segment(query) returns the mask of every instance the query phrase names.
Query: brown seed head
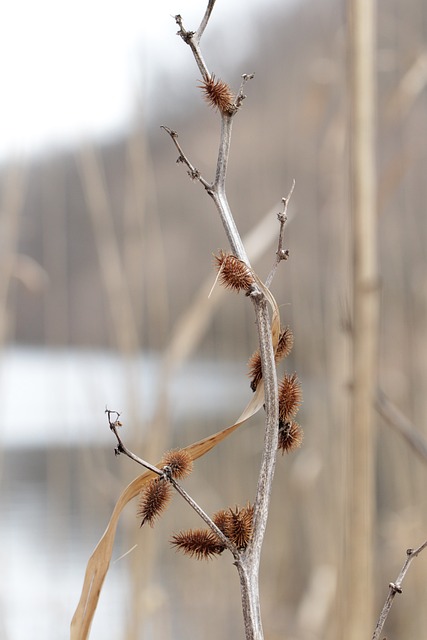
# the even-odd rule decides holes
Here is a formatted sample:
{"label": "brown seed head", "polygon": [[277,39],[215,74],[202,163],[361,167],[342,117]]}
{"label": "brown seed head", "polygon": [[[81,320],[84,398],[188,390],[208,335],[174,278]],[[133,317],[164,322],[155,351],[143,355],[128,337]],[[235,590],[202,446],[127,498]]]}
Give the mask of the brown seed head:
{"label": "brown seed head", "polygon": [[193,465],[191,457],[189,453],[183,449],[176,449],[168,451],[164,454],[161,462],[160,467],[168,466],[170,468],[171,474],[174,479],[181,480],[188,476],[192,471]]}
{"label": "brown seed head", "polygon": [[166,508],[171,500],[172,488],[169,482],[162,478],[156,478],[151,480],[141,492],[140,497],[137,514],[141,519],[141,526],[147,522],[153,527],[155,521],[162,513]]}
{"label": "brown seed head", "polygon": [[225,253],[221,250],[218,256],[214,256],[215,261],[218,269],[220,282],[228,288],[238,291],[249,291],[254,282],[254,278],[248,266],[234,255]]}
{"label": "brown seed head", "polygon": [[229,537],[230,519],[230,510],[228,509],[226,510],[221,510],[215,513],[212,517],[213,521],[219,529],[223,532],[225,536]]}
{"label": "brown seed head", "polygon": [[302,401],[302,392],[299,380],[295,373],[291,375],[285,374],[285,375],[279,385],[279,417],[282,423],[288,422],[296,415]]}
{"label": "brown seed head", "polygon": [[259,351],[257,349],[252,355],[248,362],[248,366],[249,370],[248,375],[251,379],[251,384],[250,382],[251,389],[255,392],[262,377],[262,370],[261,359]]}
{"label": "brown seed head", "polygon": [[[280,332],[278,343],[276,348],[275,361],[278,362],[289,355],[292,349],[294,339],[290,328],[288,326]],[[249,370],[248,375],[251,379],[250,387],[255,392],[262,377],[262,370],[261,359],[259,351],[257,349],[252,355],[248,362],[248,366]]]}
{"label": "brown seed head", "polygon": [[199,529],[193,530],[192,529],[174,534],[171,540],[171,544],[184,553],[199,560],[202,559],[208,559],[214,556],[222,553],[225,547],[213,532],[209,530]]}
{"label": "brown seed head", "polygon": [[208,80],[203,80],[199,86],[202,89],[204,97],[210,106],[224,114],[231,114],[234,109],[234,97],[230,88],[226,83],[219,79],[217,80],[213,74]]}
{"label": "brown seed head", "polygon": [[301,446],[303,438],[303,431],[300,425],[293,420],[285,423],[279,423],[279,437],[278,448],[283,453],[281,454],[288,453]]}
{"label": "brown seed head", "polygon": [[237,506],[235,510],[229,509],[230,518],[228,528],[228,533],[227,535],[232,542],[240,549],[245,548],[251,539],[253,530],[253,506],[249,504],[240,510]]}
{"label": "brown seed head", "polygon": [[289,327],[285,327],[280,333],[275,356],[277,362],[289,355],[292,349],[294,341],[293,333]]}

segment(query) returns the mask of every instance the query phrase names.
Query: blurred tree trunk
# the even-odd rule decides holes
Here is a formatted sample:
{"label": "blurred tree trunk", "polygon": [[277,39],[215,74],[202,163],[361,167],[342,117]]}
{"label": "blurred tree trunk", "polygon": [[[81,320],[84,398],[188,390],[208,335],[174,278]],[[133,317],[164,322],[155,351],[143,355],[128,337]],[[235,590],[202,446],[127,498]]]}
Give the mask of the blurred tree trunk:
{"label": "blurred tree trunk", "polygon": [[376,204],[375,129],[375,4],[372,0],[349,0],[349,74],[350,125],[349,130],[350,154],[350,196],[351,200],[353,271],[352,276],[353,313],[352,328],[352,388],[348,464],[347,534],[345,567],[346,577],[345,637],[349,640],[370,638],[373,631],[373,601],[374,595],[373,550],[375,496],[374,454],[375,448],[373,399],[376,387],[377,367],[377,330],[378,320]]}

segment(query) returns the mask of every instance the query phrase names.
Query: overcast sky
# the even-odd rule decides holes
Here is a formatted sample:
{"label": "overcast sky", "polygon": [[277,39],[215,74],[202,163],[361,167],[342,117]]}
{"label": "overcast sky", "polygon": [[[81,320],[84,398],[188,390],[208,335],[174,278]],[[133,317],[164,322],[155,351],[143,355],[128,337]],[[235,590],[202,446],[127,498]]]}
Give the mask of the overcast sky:
{"label": "overcast sky", "polygon": [[[180,12],[187,28],[197,28],[206,6],[202,0],[2,0],[0,11],[0,73],[1,83],[0,122],[0,159],[12,154],[20,156],[43,149],[67,144],[75,139],[117,131],[125,125],[135,106],[135,98],[152,85],[159,70],[166,65],[177,70],[190,66],[187,49],[175,34],[177,29],[172,16]],[[217,0],[209,28],[213,30],[226,24],[222,46],[235,46],[235,32],[241,35],[237,51],[244,52],[244,43],[249,41],[251,30],[256,29],[255,12],[288,3],[292,0]],[[231,26],[239,27],[233,34]]]}

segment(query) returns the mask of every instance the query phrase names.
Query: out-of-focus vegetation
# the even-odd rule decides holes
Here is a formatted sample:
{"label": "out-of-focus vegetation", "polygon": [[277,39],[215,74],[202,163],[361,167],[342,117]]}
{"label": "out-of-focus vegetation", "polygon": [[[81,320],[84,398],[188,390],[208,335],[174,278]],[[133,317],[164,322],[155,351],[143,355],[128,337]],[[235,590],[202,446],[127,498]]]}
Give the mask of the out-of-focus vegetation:
{"label": "out-of-focus vegetation", "polygon": [[[228,197],[243,236],[287,193],[294,178],[296,182],[286,234],[291,259],[280,267],[272,288],[286,322],[292,326],[296,342],[287,368],[298,371],[305,392],[301,416],[306,438],[300,452],[279,460],[263,563],[261,592],[266,638],[338,639],[340,626],[339,596],[340,574],[344,555],[343,481],[349,375],[349,207],[347,153],[346,38],[344,2],[302,2],[292,13],[260,16],[251,54],[240,70],[219,56],[218,75],[237,88],[241,73],[255,71],[255,79],[245,87],[248,97],[235,121],[228,182]],[[160,123],[177,130],[186,153],[208,179],[214,170],[218,132],[217,115],[203,105],[195,76],[183,76],[178,94],[170,92],[167,80],[157,88],[159,120],[137,122],[127,137],[39,158],[20,168],[3,168],[1,176],[3,258],[8,261],[0,279],[0,302],[5,319],[4,342],[119,349],[123,353],[165,350],[174,327],[210,273],[213,281],[212,254],[227,244],[213,206],[199,185],[190,183]],[[378,3],[378,212],[381,289],[380,384],[390,397],[424,433],[427,425],[427,225],[424,205],[427,199],[427,4],[422,0],[389,0]],[[170,529],[195,524],[177,499],[174,507],[153,532],[140,531],[133,516],[123,523],[125,550],[138,541],[132,562],[127,638],[241,637],[237,581],[228,558],[202,567],[176,557],[167,542]],[[390,581],[397,575],[407,547],[417,546],[427,535],[425,488],[427,466],[378,418],[376,554],[376,609],[380,609]],[[262,436],[261,418],[245,432],[198,464],[188,488],[208,512],[232,501],[243,504],[253,491]],[[230,294],[219,306],[197,350],[198,358],[237,360],[244,366],[255,346],[256,336],[251,307]],[[99,500],[114,500],[121,483],[111,484],[112,496],[100,489],[99,477],[137,475],[123,459],[106,464],[104,455],[91,454],[90,473],[82,453],[82,474],[71,472],[61,452],[62,464],[48,463],[52,504],[72,502],[67,487],[55,480],[66,468],[86,511],[88,495],[99,491]],[[424,597],[427,574],[425,558],[419,558],[388,622],[396,637],[424,637],[427,621]],[[171,405],[163,415],[162,428],[139,442],[156,460],[161,449],[195,440],[224,423],[205,425],[197,419],[168,434],[175,416]],[[261,277],[266,277],[274,258],[275,246],[254,265]]]}

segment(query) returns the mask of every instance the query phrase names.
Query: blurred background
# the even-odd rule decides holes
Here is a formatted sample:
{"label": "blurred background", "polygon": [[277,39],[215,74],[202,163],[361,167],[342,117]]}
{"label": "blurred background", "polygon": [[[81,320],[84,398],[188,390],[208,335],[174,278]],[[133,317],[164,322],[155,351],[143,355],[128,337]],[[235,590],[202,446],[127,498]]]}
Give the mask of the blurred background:
{"label": "blurred background", "polygon": [[[1,521],[0,639],[67,639],[70,620],[79,599],[86,563],[104,530],[121,489],[141,471],[128,458],[114,456],[115,443],[104,414],[105,407],[121,412],[124,442],[138,454],[154,463],[165,449],[185,445],[234,422],[251,396],[245,364],[258,343],[252,307],[244,297],[217,290],[207,299],[215,277],[212,254],[228,246],[215,209],[201,186],[190,181],[161,125],[177,130],[185,152],[207,180],[214,177],[220,118],[203,103],[196,65],[171,16],[181,12],[186,29],[198,28],[205,3],[182,0],[146,7],[143,2],[31,2],[20,0],[1,8],[0,235],[0,478]],[[350,240],[346,78],[346,5],[336,0],[218,2],[202,43],[208,68],[237,91],[242,73],[256,72],[245,91],[248,97],[235,120],[228,178],[228,198],[259,275],[265,278],[273,264],[277,238],[277,213],[295,178],[285,242],[291,258],[281,265],[272,286],[284,322],[292,327],[296,344],[285,366],[302,380],[304,401],[298,417],[306,433],[302,449],[278,460],[268,529],[262,557],[261,600],[266,638],[300,640],[339,639],[339,576],[343,561],[345,449],[349,393]],[[422,433],[427,425],[427,182],[427,4],[421,0],[380,0],[378,7],[378,214],[381,287],[380,386]],[[178,555],[168,544],[173,531],[199,525],[195,515],[178,497],[156,527],[139,529],[135,503],[126,507],[92,630],[92,639],[243,638],[238,576],[228,556],[203,564]],[[427,534],[426,465],[378,416],[375,610],[381,610],[391,580],[396,579],[407,549],[421,543]],[[185,487],[208,513],[253,500],[263,440],[263,415],[259,415],[198,463]],[[427,626],[425,557],[414,562],[388,621],[389,637],[422,638]]]}

